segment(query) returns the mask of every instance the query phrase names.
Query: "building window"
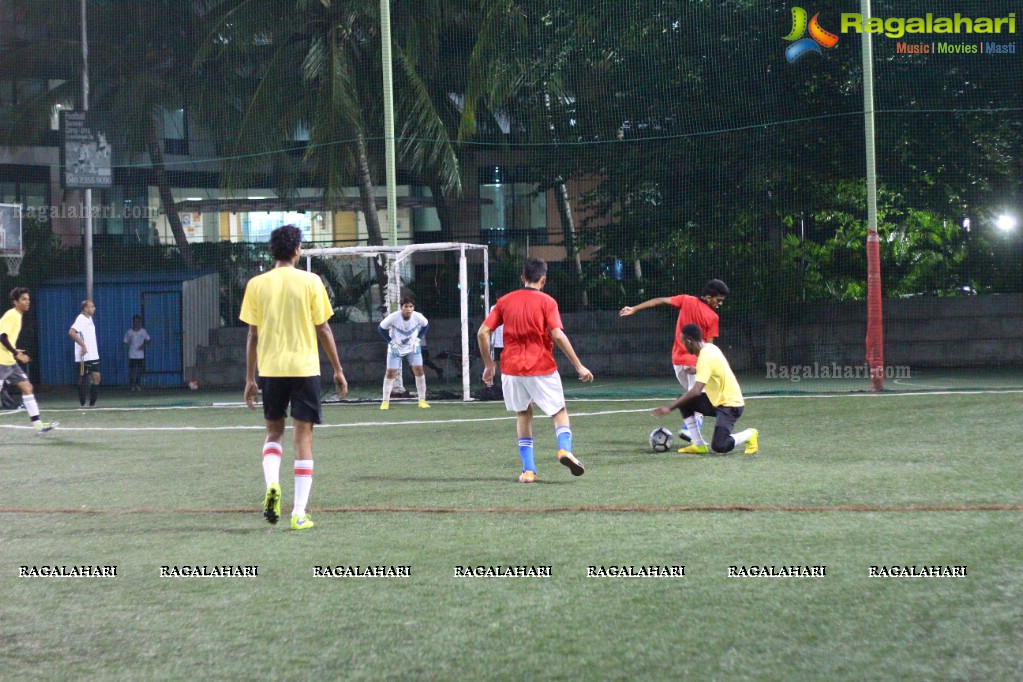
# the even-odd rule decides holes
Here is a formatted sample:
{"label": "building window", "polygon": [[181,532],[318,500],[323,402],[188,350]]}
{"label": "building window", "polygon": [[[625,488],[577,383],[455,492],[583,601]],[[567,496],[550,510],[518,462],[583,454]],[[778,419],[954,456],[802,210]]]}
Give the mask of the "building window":
{"label": "building window", "polygon": [[497,245],[507,245],[511,243],[547,244],[547,192],[540,191],[537,183],[529,181],[523,168],[510,169],[499,166],[485,167],[481,174],[479,190],[481,200],[480,215],[481,239],[487,243]]}
{"label": "building window", "polygon": [[163,116],[164,150],[166,154],[181,155],[188,155],[189,151],[187,119],[184,108],[170,111],[164,111]]}
{"label": "building window", "polygon": [[[51,213],[49,202],[48,184],[44,182],[28,182],[13,180],[0,180],[0,203],[21,203],[24,217],[46,222],[50,221]],[[0,178],[7,173],[0,172]]]}

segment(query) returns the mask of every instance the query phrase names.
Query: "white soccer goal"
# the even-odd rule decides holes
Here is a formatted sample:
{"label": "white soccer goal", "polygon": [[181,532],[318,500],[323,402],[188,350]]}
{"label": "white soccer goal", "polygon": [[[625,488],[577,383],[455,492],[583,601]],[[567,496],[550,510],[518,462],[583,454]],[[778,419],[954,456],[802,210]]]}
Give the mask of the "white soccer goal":
{"label": "white soccer goal", "polygon": [[445,242],[417,244],[401,246],[374,246],[336,247],[303,249],[302,255],[306,257],[306,269],[312,271],[312,257],[363,257],[369,259],[385,258],[387,277],[386,300],[390,312],[398,309],[401,293],[401,268],[415,253],[459,251],[459,292],[462,392],[463,400],[471,400],[471,391],[468,300],[469,292],[466,252],[471,251],[482,251],[484,311],[490,310],[488,246],[479,244]]}

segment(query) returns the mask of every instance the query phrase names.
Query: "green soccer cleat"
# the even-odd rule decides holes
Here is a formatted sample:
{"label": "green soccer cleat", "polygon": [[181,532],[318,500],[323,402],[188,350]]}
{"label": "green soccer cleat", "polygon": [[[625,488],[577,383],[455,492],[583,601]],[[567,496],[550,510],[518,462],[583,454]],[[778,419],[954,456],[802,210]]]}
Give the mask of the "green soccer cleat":
{"label": "green soccer cleat", "polygon": [[585,470],[581,463],[572,453],[562,449],[557,451],[557,455],[559,462],[570,469],[573,476],[580,476],[584,474]]}
{"label": "green soccer cleat", "polygon": [[291,530],[304,530],[313,528],[315,525],[307,513],[300,516],[292,516],[291,521]]}
{"label": "green soccer cleat", "polygon": [[682,454],[708,454],[708,447],[706,444],[700,445],[691,444],[691,445],[679,449],[678,452]]}
{"label": "green soccer cleat", "polygon": [[34,431],[36,434],[40,434],[48,432],[52,430],[59,425],[59,422],[46,422],[36,421],[34,424]]}
{"label": "green soccer cleat", "polygon": [[755,454],[759,451],[758,442],[758,429],[751,429],[752,435],[750,439],[746,442],[744,454],[749,455]]}
{"label": "green soccer cleat", "polygon": [[263,515],[270,524],[277,524],[279,520],[281,511],[281,489],[279,483],[273,483],[268,488],[266,492],[263,504]]}

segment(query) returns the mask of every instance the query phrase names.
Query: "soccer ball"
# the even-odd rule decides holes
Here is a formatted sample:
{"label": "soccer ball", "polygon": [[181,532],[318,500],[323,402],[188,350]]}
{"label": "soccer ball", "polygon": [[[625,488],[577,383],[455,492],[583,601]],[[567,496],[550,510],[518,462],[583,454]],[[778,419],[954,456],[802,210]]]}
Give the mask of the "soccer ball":
{"label": "soccer ball", "polygon": [[671,449],[674,443],[674,437],[670,429],[663,427],[659,427],[650,433],[649,438],[649,442],[651,449],[655,452],[666,452]]}

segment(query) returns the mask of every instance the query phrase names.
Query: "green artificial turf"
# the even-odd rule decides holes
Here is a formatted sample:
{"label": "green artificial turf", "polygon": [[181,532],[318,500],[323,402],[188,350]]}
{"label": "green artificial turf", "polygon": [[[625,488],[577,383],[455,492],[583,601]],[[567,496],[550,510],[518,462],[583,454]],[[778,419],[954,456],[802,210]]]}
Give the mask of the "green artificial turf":
{"label": "green artificial turf", "polygon": [[[387,413],[370,404],[329,405],[314,437],[315,476],[309,509],[318,527],[298,533],[262,521],[261,415],[236,406],[214,407],[208,394],[140,402],[111,396],[106,409],[78,410],[56,398],[43,403],[44,418],[62,421],[56,432],[36,437],[23,413],[0,414],[4,479],[0,542],[2,676],[9,679],[574,679],[727,679],[731,680],[1018,679],[1022,676],[1023,566],[1023,484],[1017,448],[1020,393],[957,393],[926,395],[763,396],[750,399],[739,425],[760,428],[761,454],[690,457],[649,452],[645,437],[656,425],[679,426],[648,415],[656,400],[571,402],[576,453],[588,470],[578,479],[556,462],[550,420],[536,419],[537,485],[520,485],[514,421],[500,403],[434,403],[430,411],[395,402]],[[18,577],[23,566],[116,565],[116,578]],[[258,576],[245,578],[160,577],[161,566],[258,566]],[[966,566],[966,577],[870,578],[870,566]],[[729,566],[826,566],[824,577],[728,577]],[[586,577],[590,566],[685,566],[679,577]],[[457,566],[550,566],[551,577],[456,577]],[[321,566],[409,566],[410,577],[315,577]],[[286,438],[282,483],[286,518],[292,501],[291,446]]]}

